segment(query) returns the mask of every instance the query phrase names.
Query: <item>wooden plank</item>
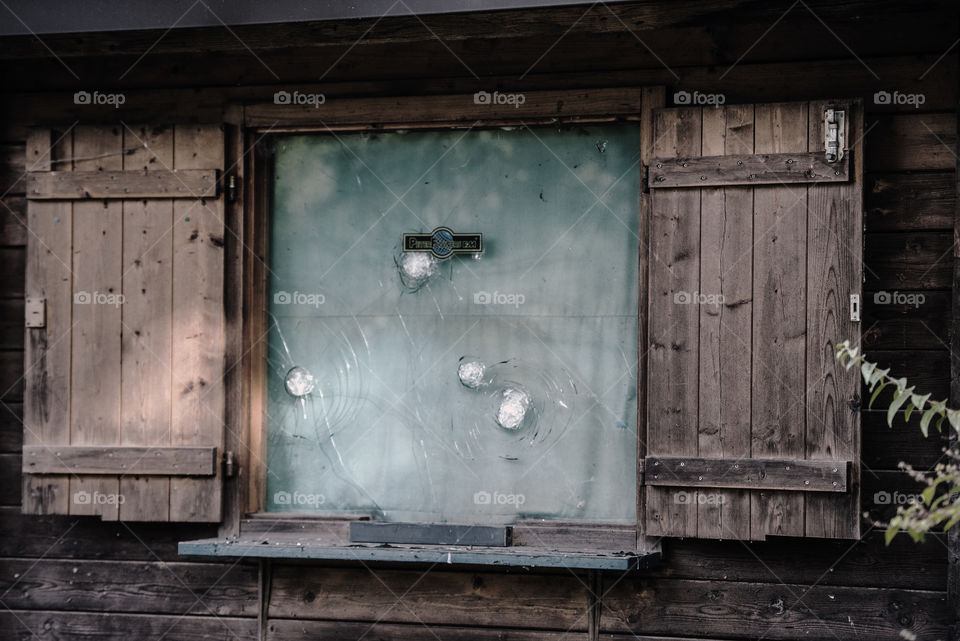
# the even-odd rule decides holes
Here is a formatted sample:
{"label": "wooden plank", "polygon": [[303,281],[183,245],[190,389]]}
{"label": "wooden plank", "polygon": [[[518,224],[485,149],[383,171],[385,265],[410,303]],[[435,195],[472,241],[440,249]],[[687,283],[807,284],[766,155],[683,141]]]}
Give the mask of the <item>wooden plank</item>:
{"label": "wooden plank", "polygon": [[193,616],[72,612],[68,614],[58,610],[37,611],[17,610],[8,610],[0,613],[0,634],[11,639],[30,639],[39,631],[59,641],[84,641],[95,637],[99,641],[129,641],[133,639],[165,639],[169,641],[209,641],[214,638],[235,641],[257,641],[256,620],[252,618],[205,616]]}
{"label": "wooden plank", "polygon": [[0,299],[0,350],[23,351],[25,346],[24,317],[24,299]]}
{"label": "wooden plank", "polygon": [[954,210],[956,206],[955,171],[941,171],[925,173],[873,173],[866,175],[865,194],[866,231],[913,231],[952,230]]}
{"label": "wooden plank", "polygon": [[[750,189],[706,189],[701,192],[701,222],[700,293],[722,295],[722,305],[700,305],[699,410],[698,451],[700,455],[740,459],[750,457],[750,414],[742,410],[750,394],[750,377],[742,374],[750,369],[752,294],[751,288],[752,256],[753,195]],[[705,154],[752,154],[754,141],[754,109],[752,105],[703,110],[702,146]],[[712,493],[715,500],[698,501],[698,537],[749,539],[750,499],[747,493],[740,491],[719,491]]]}
{"label": "wooden plank", "polygon": [[27,168],[25,161],[25,150],[23,144],[0,144],[0,196],[16,196],[24,194],[25,188],[24,178]]}
{"label": "wooden plank", "polygon": [[773,489],[810,492],[847,492],[851,461],[762,459],[675,457],[647,456],[645,481],[648,485],[682,487]]}
{"label": "wooden plank", "polygon": [[363,543],[389,543],[412,544],[455,545],[501,547],[511,546],[512,541],[512,528],[505,526],[455,525],[437,524],[363,522],[350,522],[349,533],[349,541]]}
{"label": "wooden plank", "polygon": [[592,527],[588,525],[555,523],[548,521],[519,521],[513,527],[513,545],[537,547],[550,549],[573,550],[592,549],[614,551],[627,551],[636,549],[636,527],[612,526]]}
{"label": "wooden plank", "polygon": [[209,446],[189,447],[185,446],[115,447],[26,445],[23,450],[24,458],[23,473],[48,474],[94,475],[101,474],[203,476],[216,475],[217,463],[217,448]]}
{"label": "wooden plank", "polygon": [[[752,455],[758,458],[779,458],[795,460],[804,458],[804,372],[796,364],[803,362],[806,342],[805,312],[806,236],[806,186],[798,185],[787,187],[757,187],[754,191],[754,229],[752,389]],[[806,103],[756,105],[755,114],[755,153],[772,153],[807,150],[808,107]],[[763,491],[751,496],[751,538],[761,538],[767,534],[803,536],[803,494]]]}
{"label": "wooden plank", "polygon": [[[952,337],[950,344],[950,373],[951,377],[949,403],[954,408],[960,407],[960,249],[956,244],[960,239],[960,197],[958,198],[958,205],[954,212],[953,231],[954,231],[952,301],[951,317]],[[948,559],[948,600],[952,604],[951,611],[953,618],[950,634],[950,641],[960,641],[960,533],[954,526],[947,535]],[[956,430],[948,430],[950,438],[950,449],[955,454],[958,450],[958,434]],[[960,196],[960,177],[955,184],[955,189]],[[958,157],[957,176],[960,176],[960,157]],[[956,121],[960,128],[960,112]],[[956,149],[960,152],[960,138]]]}
{"label": "wooden plank", "polygon": [[[73,326],[72,330],[70,444],[84,446],[114,446],[120,443],[122,299],[122,205],[118,202],[84,201],[73,203],[74,228],[73,233]],[[74,130],[73,157],[91,160],[74,160],[74,170],[122,170],[123,134],[118,127],[83,125]],[[71,478],[70,514],[98,514],[106,520],[117,520],[119,500],[98,502],[95,497],[119,495],[119,483],[117,476]]]}
{"label": "wooden plank", "polygon": [[656,158],[651,161],[649,183],[650,189],[686,187],[712,187],[740,185],[781,184],[824,182],[848,182],[849,159],[846,157],[838,162],[828,163],[825,159],[823,150],[806,152],[767,154],[705,155],[698,157],[670,159]]}
{"label": "wooden plank", "polygon": [[[407,570],[377,571],[378,581],[371,581],[367,570],[348,568],[336,569],[317,567],[307,575],[298,565],[273,565],[273,582],[269,611],[270,618],[319,618],[342,621],[378,621],[386,623],[413,623],[455,625],[489,625],[489,612],[496,611],[498,625],[526,629],[586,631],[587,588],[578,577],[567,575],[546,576],[433,571],[429,581],[421,581],[422,572]],[[398,602],[397,595],[403,595],[402,604]]]}
{"label": "wooden plank", "polygon": [[951,113],[941,114],[908,114],[872,117],[866,121],[865,138],[866,166],[875,172],[910,170],[953,170],[955,166],[954,150],[957,142],[957,128],[956,119]]}
{"label": "wooden plank", "polygon": [[[173,405],[172,409],[171,444],[221,446],[224,426],[224,315],[223,299],[224,277],[224,212],[222,200],[208,201],[178,201],[174,203],[173,247],[172,368]],[[170,498],[170,520],[219,522],[222,508],[220,472],[212,479],[171,479]],[[176,126],[174,133],[174,169],[223,167],[224,139],[219,125]]]}
{"label": "wooden plank", "polygon": [[34,559],[0,559],[0,585],[7,608],[34,610],[58,610],[66,612],[89,610],[116,613],[148,611],[152,614],[239,616],[253,616],[257,610],[256,566],[250,563],[207,563]]}
{"label": "wooden plank", "polygon": [[[849,182],[837,185],[810,185],[808,189],[807,227],[807,322],[806,375],[806,459],[850,460],[850,486],[844,495],[809,495],[805,497],[805,533],[807,537],[858,539],[860,535],[860,481],[861,429],[859,414],[854,407],[859,401],[860,375],[856,368],[846,370],[836,358],[836,346],[845,340],[856,340],[862,329],[860,322],[851,321],[849,313],[850,295],[862,295],[863,199],[863,168],[862,105],[858,102],[841,104],[846,112],[847,139],[852,161]],[[823,112],[833,103],[816,101],[811,103],[808,144],[811,151],[822,145],[824,134]]]}
{"label": "wooden plank", "polygon": [[[132,199],[217,197],[218,191],[217,169],[165,170],[160,167],[153,167],[154,171],[95,171],[35,172],[28,175],[26,181],[27,198],[34,200],[75,199]],[[146,150],[139,149],[140,154]]]}
{"label": "wooden plank", "polygon": [[22,401],[24,397],[23,391],[24,387],[24,360],[21,353],[16,351],[0,351],[0,400],[5,403]]}
{"label": "wooden plank", "polygon": [[40,558],[73,560],[80,559],[94,560],[165,561],[182,561],[177,552],[179,541],[216,536],[216,527],[206,524],[149,524],[106,522],[96,519],[80,519],[64,515],[21,515],[19,507],[0,508],[0,557]]}
{"label": "wooden plank", "polygon": [[950,289],[953,277],[950,259],[954,242],[952,233],[944,231],[919,232],[880,232],[870,234],[864,252],[865,289],[876,291]]}
{"label": "wooden plank", "polygon": [[0,247],[0,267],[5,277],[0,283],[0,296],[22,298],[24,294],[26,255],[25,247]]}
{"label": "wooden plank", "polygon": [[[636,532],[637,538],[635,549],[643,549],[649,545],[647,538],[647,498],[642,479],[643,474],[640,465],[647,453],[648,409],[647,405],[649,354],[649,300],[650,296],[649,285],[650,264],[653,257],[650,251],[650,221],[652,214],[652,199],[648,189],[642,189],[639,198],[639,212],[638,233],[640,250],[638,255],[638,335],[637,408]],[[642,116],[639,125],[641,130],[640,161],[643,166],[648,165],[654,151],[655,134],[653,113],[665,105],[665,87],[644,88],[641,99]],[[523,533],[515,533],[521,538]]]}
{"label": "wooden plank", "polygon": [[[70,403],[72,365],[71,339],[73,322],[73,259],[73,212],[71,203],[37,203],[27,205],[27,224],[31,232],[26,250],[26,272],[25,295],[46,298],[46,327],[26,329],[24,361],[28,369],[24,380],[23,441],[25,445],[70,443],[71,410]],[[65,514],[69,512],[69,479],[26,475],[23,479],[23,511],[28,514]],[[58,136],[59,143],[49,129],[31,131],[26,147],[26,156],[32,166],[49,164],[54,159],[73,157],[72,135]]]}
{"label": "wooden plank", "polygon": [[23,439],[23,406],[22,402],[5,403],[0,409],[0,453],[14,453],[21,452]]}
{"label": "wooden plank", "polygon": [[[123,292],[124,296],[121,362],[123,374],[121,400],[121,444],[147,446],[171,444],[171,399],[172,309],[173,204],[171,200],[124,200],[123,205]],[[168,175],[173,165],[173,127],[152,127],[142,125],[126,128],[126,148],[136,150],[124,157],[124,169],[133,172]],[[126,475],[120,479],[121,492],[126,499],[120,507],[120,518],[129,521],[169,521],[169,478],[136,478]]]}
{"label": "wooden plank", "polygon": [[331,108],[301,105],[266,103],[252,104],[245,106],[245,124],[250,127],[269,127],[273,129],[289,127],[378,123],[455,122],[470,124],[478,120],[515,120],[596,116],[605,117],[635,115],[641,112],[641,91],[635,88],[610,88],[585,91],[534,91],[517,94],[481,91],[475,94],[407,97],[340,99]]}
{"label": "wooden plank", "polygon": [[13,453],[11,454],[0,454],[0,505],[21,505],[19,467],[21,463],[21,457],[19,453]]}
{"label": "wooden plank", "polygon": [[949,619],[945,592],[931,591],[793,584],[780,582],[752,583],[682,580],[646,580],[639,578],[627,578],[616,585],[606,596],[604,602],[604,631],[640,634],[711,636],[732,639],[768,639],[786,641],[800,638],[823,639],[858,637],[879,641],[899,641],[903,629],[920,639],[942,639]]}
{"label": "wooden plank", "polygon": [[10,196],[0,199],[0,246],[25,246],[27,242],[27,202],[25,198],[18,196]]}
{"label": "wooden plank", "polygon": [[930,469],[943,458],[943,449],[948,446],[948,432],[939,433],[933,428],[926,438],[919,432],[919,416],[913,415],[909,423],[905,423],[903,413],[899,413],[894,422],[893,427],[888,426],[885,411],[877,409],[873,411],[862,411],[863,444],[862,459],[863,465],[872,470],[897,470],[900,462],[906,462],[918,469]]}
{"label": "wooden plank", "polygon": [[[658,374],[648,378],[647,453],[653,455],[696,455],[698,443],[698,405],[699,311],[696,305],[684,304],[691,293],[699,290],[700,260],[700,194],[698,190],[663,190],[650,193],[652,206],[649,224],[649,325],[648,368]],[[654,157],[699,155],[701,148],[701,109],[661,109],[654,112]],[[655,488],[646,488],[646,531],[649,536],[695,536],[697,532],[697,502],[681,501],[677,491]]]}
{"label": "wooden plank", "polygon": [[882,532],[875,531],[866,535],[864,539],[853,544],[849,541],[777,539],[751,543],[706,541],[696,539],[670,540],[665,547],[669,561],[644,573],[650,578],[690,579],[723,582],[777,582],[782,580],[802,584],[942,590],[946,579],[945,552],[942,535],[931,535],[925,542],[917,544],[905,537],[898,537],[887,547]]}
{"label": "wooden plank", "polygon": [[[869,350],[865,352],[866,358],[876,363],[882,368],[889,368],[893,376],[907,378],[909,382],[924,393],[932,393],[932,398],[947,399],[950,393],[949,352],[940,350]],[[882,409],[892,397],[892,393],[885,390],[876,400],[873,405],[873,409]],[[866,410],[870,396],[866,395],[862,407]],[[861,391],[862,396],[866,393]]]}
{"label": "wooden plank", "polygon": [[[894,290],[865,291],[863,299],[862,344],[865,349],[876,350],[917,349],[946,349],[951,339],[951,292],[928,290],[920,292],[910,291],[894,296]],[[866,245],[870,245],[870,236],[867,235]]]}

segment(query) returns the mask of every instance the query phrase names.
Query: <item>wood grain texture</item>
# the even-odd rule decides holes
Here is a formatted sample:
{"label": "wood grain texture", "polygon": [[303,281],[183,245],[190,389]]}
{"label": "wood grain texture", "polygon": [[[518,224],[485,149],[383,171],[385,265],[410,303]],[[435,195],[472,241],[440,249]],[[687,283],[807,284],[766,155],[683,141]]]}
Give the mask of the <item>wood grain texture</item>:
{"label": "wood grain texture", "polygon": [[[161,446],[139,447],[53,446],[45,445],[24,445],[24,473],[86,475],[110,474],[125,475],[163,475],[212,476],[217,472],[216,447]],[[131,520],[165,520],[156,518]]]}
{"label": "wood grain texture", "polygon": [[864,192],[865,206],[865,224],[867,233],[878,231],[913,231],[952,230],[956,199],[954,171],[938,171],[926,173],[871,173],[866,175]]}
{"label": "wood grain texture", "polygon": [[800,638],[823,639],[868,638],[879,641],[898,641],[904,629],[923,639],[943,638],[949,618],[945,592],[895,589],[786,584],[778,582],[747,583],[677,580],[648,580],[627,578],[607,594],[604,605],[604,631],[640,634],[690,635],[736,639],[769,639],[786,641]]}
{"label": "wood grain texture", "polygon": [[11,639],[35,639],[38,632],[58,641],[82,641],[93,638],[99,641],[129,641],[133,639],[164,639],[168,641],[209,641],[213,639],[228,641],[257,641],[256,622],[254,618],[144,614],[124,614],[83,612],[67,613],[57,610],[32,611],[28,610],[9,610],[0,614],[0,634]]}
{"label": "wood grain texture", "polygon": [[9,196],[0,199],[0,245],[7,246],[25,246],[27,242],[27,200],[21,196]]}
{"label": "wood grain texture", "polygon": [[957,120],[951,113],[940,114],[902,114],[867,118],[865,125],[865,143],[866,163],[871,172],[911,170],[955,170],[955,152],[957,137]]}
{"label": "wood grain texture", "polygon": [[[819,182],[848,182],[849,161],[845,158],[835,163],[827,163],[822,151],[767,154],[748,153],[724,155],[712,154],[694,158],[664,159],[652,159],[650,173],[650,189],[678,187],[709,187],[768,184],[773,185]],[[723,110],[704,110],[705,116],[719,117]]]}
{"label": "wood grain texture", "polygon": [[[751,189],[704,189],[701,194],[701,227],[700,292],[723,296],[723,304],[700,306],[699,408],[698,449],[700,455],[738,459],[750,457],[750,413],[744,409],[743,399],[750,397],[750,360],[752,300],[752,259],[753,195]],[[752,105],[703,110],[702,146],[705,154],[752,154],[754,146],[754,109]],[[719,500],[698,504],[698,537],[749,539],[750,515],[750,497],[745,491],[714,491]]]}
{"label": "wood grain texture", "polygon": [[484,625],[489,622],[489,608],[496,608],[499,624],[505,627],[533,629],[586,631],[587,588],[579,578],[571,575],[531,576],[432,571],[428,580],[422,580],[423,571],[377,570],[378,580],[370,581],[368,572],[363,569],[314,568],[308,575],[295,565],[274,565],[269,616],[283,618],[321,618],[345,621],[372,620],[395,623],[417,623],[455,625]]}
{"label": "wood grain texture", "polygon": [[[757,187],[754,191],[754,261],[752,369],[752,457],[804,459],[805,381],[803,367],[806,339],[806,300],[807,186],[796,185],[785,187]],[[771,153],[807,150],[808,108],[807,103],[757,104],[755,114],[755,153]],[[751,537],[756,538],[769,534],[803,536],[803,495],[764,490],[751,496]]]}
{"label": "wood grain texture", "polygon": [[[186,170],[140,171],[135,170],[111,171],[36,172],[28,174],[26,180],[27,199],[55,200],[64,199],[154,199],[210,197],[215,198],[217,194],[217,169],[212,169]],[[141,153],[147,150],[140,149],[135,153]],[[131,159],[125,157],[125,164]]]}
{"label": "wood grain texture", "polygon": [[[70,392],[71,399],[70,444],[93,446],[114,445],[120,442],[122,298],[122,206],[120,202],[73,201],[73,296],[72,300],[73,316]],[[74,171],[122,170],[123,132],[119,127],[84,125],[74,129],[73,158],[93,158],[74,161]],[[70,514],[98,514],[106,520],[117,520],[119,500],[97,503],[97,495],[114,496],[119,495],[119,483],[117,477],[71,478]]]}
{"label": "wood grain texture", "polygon": [[[858,102],[837,104],[845,110],[851,170],[849,182],[829,187],[813,183],[808,188],[806,350],[806,459],[850,460],[850,486],[844,496],[810,495],[805,497],[805,532],[808,537],[857,539],[859,535],[861,425],[859,418],[860,375],[856,368],[847,371],[836,358],[836,346],[845,340],[856,340],[861,331],[861,323],[849,320],[850,295],[862,296],[863,266],[863,164],[862,105]],[[810,104],[809,150],[817,148],[824,137],[823,112],[834,103],[815,101]]]}
{"label": "wood grain texture", "polygon": [[952,263],[953,233],[945,231],[923,231],[919,232],[879,232],[871,234],[864,255],[865,289],[876,291],[950,289],[952,282]]}
{"label": "wood grain texture", "polygon": [[[23,414],[23,442],[28,445],[45,444],[68,444],[70,440],[71,414],[70,399],[72,369],[71,338],[73,323],[73,271],[72,264],[73,242],[73,212],[71,203],[37,203],[27,205],[27,222],[32,238],[26,249],[26,295],[46,298],[46,328],[26,329],[24,360],[26,369]],[[23,511],[30,514],[69,513],[69,479],[58,477],[23,477]],[[32,130],[26,146],[26,158],[31,167],[49,162],[56,158],[72,157],[72,135],[56,136],[48,129]]]}
{"label": "wood grain texture", "polygon": [[[123,237],[123,305],[121,446],[162,446],[171,444],[172,301],[173,251],[173,204],[171,200],[124,200],[123,205],[124,222]],[[173,164],[173,127],[151,127],[140,125],[125,128],[125,148],[136,150],[123,158],[125,171],[168,176]],[[127,500],[120,507],[120,517],[126,521],[169,521],[170,480],[166,478],[136,478],[125,474],[120,480],[121,492]]]}
{"label": "wood grain texture", "polygon": [[847,492],[851,461],[829,460],[790,460],[747,458],[718,458],[649,456],[646,460],[646,484],[658,486],[719,488],[777,489],[808,492]]}
{"label": "wood grain texture", "polygon": [[[648,378],[647,452],[652,455],[696,455],[698,444],[698,403],[699,307],[688,303],[687,297],[700,290],[700,193],[696,190],[664,190],[651,193],[652,207],[649,226],[649,344],[648,367],[658,375]],[[697,156],[701,151],[701,109],[658,109],[654,116],[654,157]],[[646,492],[647,534],[653,536],[695,536],[697,532],[697,501],[683,501],[675,490],[648,488]]]}
{"label": "wood grain texture", "polygon": [[[171,444],[221,446],[224,427],[224,321],[223,317],[224,259],[224,212],[222,199],[214,201],[201,199],[190,202],[179,200],[174,203],[173,250],[173,308],[172,391],[173,397],[171,435]],[[172,479],[170,490],[170,519],[178,521],[219,521],[222,509],[220,472],[214,479]],[[174,167],[179,169],[223,167],[224,139],[220,125],[176,126],[174,136]]]}

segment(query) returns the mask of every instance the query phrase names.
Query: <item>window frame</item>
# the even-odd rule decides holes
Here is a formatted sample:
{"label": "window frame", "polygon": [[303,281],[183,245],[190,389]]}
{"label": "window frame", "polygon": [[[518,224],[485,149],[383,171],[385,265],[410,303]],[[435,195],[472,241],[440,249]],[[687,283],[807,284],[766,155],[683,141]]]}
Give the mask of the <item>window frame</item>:
{"label": "window frame", "polygon": [[[652,111],[665,103],[664,87],[628,87],[603,89],[521,92],[527,97],[522,106],[476,103],[472,94],[361,98],[329,98],[320,106],[265,103],[250,104],[228,111],[234,123],[228,145],[235,150],[243,197],[234,202],[241,257],[234,274],[228,273],[227,288],[241,292],[240,319],[241,329],[233,344],[241,375],[233,377],[228,394],[234,401],[243,428],[228,441],[237,455],[241,474],[225,491],[225,520],[220,533],[222,537],[243,540],[270,532],[293,532],[337,545],[350,546],[347,523],[365,518],[265,511],[267,369],[266,364],[269,224],[271,213],[271,159],[257,153],[257,143],[269,135],[285,133],[349,133],[419,129],[449,129],[504,126],[638,122],[641,128],[641,160],[636,170],[642,173],[652,150]],[[569,553],[599,554],[617,552],[646,555],[659,554],[658,546],[644,537],[643,464],[645,453],[645,403],[646,367],[643,347],[646,343],[647,272],[645,251],[647,194],[641,193],[638,204],[640,246],[638,271],[639,319],[636,522],[629,525],[543,520],[520,521],[513,526],[513,551],[546,547]]]}

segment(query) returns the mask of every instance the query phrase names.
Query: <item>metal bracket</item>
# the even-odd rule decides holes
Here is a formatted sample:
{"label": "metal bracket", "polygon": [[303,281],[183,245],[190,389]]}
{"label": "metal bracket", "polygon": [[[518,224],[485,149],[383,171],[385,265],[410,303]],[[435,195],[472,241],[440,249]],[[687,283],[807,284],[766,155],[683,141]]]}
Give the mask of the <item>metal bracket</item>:
{"label": "metal bracket", "polygon": [[28,328],[41,328],[45,327],[45,298],[27,297],[25,300],[25,326]]}
{"label": "metal bracket", "polygon": [[225,451],[223,458],[223,469],[225,478],[231,478],[236,475],[238,466],[236,463],[234,453],[231,451]]}
{"label": "metal bracket", "polygon": [[832,163],[840,161],[844,156],[846,141],[845,139],[846,129],[845,111],[841,109],[827,108],[824,114],[825,158],[828,163]]}
{"label": "metal bracket", "polygon": [[850,320],[854,322],[861,322],[861,298],[859,294],[850,294]]}

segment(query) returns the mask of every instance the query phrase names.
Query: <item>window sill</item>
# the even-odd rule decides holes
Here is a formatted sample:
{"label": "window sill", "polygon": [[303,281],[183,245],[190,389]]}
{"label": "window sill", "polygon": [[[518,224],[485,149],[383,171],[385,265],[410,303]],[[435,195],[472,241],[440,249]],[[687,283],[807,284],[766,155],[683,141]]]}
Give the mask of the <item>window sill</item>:
{"label": "window sill", "polygon": [[617,570],[624,571],[649,568],[658,565],[660,560],[659,549],[636,552],[610,551],[574,552],[524,546],[511,548],[488,548],[461,546],[422,546],[379,544],[354,544],[337,546],[305,543],[293,537],[280,535],[276,537],[240,539],[204,539],[179,543],[179,555],[191,555],[256,558],[383,562],[435,563],[516,567],[585,569],[590,570]]}

